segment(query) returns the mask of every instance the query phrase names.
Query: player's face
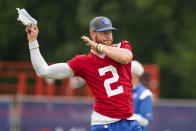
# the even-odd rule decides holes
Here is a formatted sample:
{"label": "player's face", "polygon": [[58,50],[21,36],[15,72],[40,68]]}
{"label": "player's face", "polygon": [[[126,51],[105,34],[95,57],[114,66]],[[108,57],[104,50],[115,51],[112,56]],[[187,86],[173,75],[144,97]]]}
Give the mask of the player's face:
{"label": "player's face", "polygon": [[95,32],[95,40],[98,44],[99,43],[110,46],[112,44],[113,40],[112,31],[110,30],[107,31]]}

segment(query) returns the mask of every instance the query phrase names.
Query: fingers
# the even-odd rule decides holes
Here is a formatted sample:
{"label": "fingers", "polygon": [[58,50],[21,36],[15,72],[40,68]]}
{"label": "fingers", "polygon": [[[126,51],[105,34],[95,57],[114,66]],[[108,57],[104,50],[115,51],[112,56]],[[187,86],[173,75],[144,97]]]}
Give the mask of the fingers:
{"label": "fingers", "polygon": [[36,31],[38,30],[38,29],[36,25],[32,25],[31,27]]}
{"label": "fingers", "polygon": [[25,31],[28,33],[30,28],[31,27],[27,26],[26,27]]}
{"label": "fingers", "polygon": [[36,25],[32,25],[31,23],[31,25],[26,27],[25,31],[28,33],[34,32],[38,32],[38,29]]}
{"label": "fingers", "polygon": [[83,39],[85,41],[86,40],[86,36],[82,36],[81,39]]}
{"label": "fingers", "polygon": [[80,37],[84,40],[89,40],[89,38],[85,36]]}
{"label": "fingers", "polygon": [[83,36],[80,38],[84,40],[82,41],[85,41],[87,46],[90,46],[92,48],[96,48],[97,44],[97,43],[93,41],[89,38],[85,36]]}
{"label": "fingers", "polygon": [[89,43],[90,42],[92,41],[88,38],[89,37],[83,36],[80,38],[84,40],[84,41]]}
{"label": "fingers", "polygon": [[25,30],[26,30],[27,34],[27,38],[29,42],[31,42],[37,40],[38,33],[38,29],[36,25],[31,25],[27,26]]}
{"label": "fingers", "polygon": [[30,30],[32,32],[36,30],[37,29],[35,25],[30,25],[29,31]]}

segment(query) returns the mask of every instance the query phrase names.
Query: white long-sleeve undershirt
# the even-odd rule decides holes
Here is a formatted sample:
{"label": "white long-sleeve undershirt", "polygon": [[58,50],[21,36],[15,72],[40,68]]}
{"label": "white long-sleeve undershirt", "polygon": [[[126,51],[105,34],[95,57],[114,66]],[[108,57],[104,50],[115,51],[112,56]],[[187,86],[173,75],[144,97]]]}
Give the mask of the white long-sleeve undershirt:
{"label": "white long-sleeve undershirt", "polygon": [[31,60],[33,66],[38,76],[45,78],[54,79],[63,79],[65,78],[74,76],[74,74],[72,70],[67,63],[60,63],[49,65],[47,64],[41,54],[39,49],[39,45],[37,41],[32,41],[34,42],[30,42],[29,45]]}

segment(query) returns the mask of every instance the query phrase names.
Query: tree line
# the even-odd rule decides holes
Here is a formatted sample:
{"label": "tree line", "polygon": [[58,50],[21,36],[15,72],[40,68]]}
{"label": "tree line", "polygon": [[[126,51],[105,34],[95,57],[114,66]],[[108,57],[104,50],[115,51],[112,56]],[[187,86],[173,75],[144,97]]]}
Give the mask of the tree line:
{"label": "tree line", "polygon": [[31,0],[27,1],[21,0],[13,0],[9,1],[5,0],[0,0],[0,60],[5,61],[13,60],[16,61],[30,61],[27,41],[26,37],[25,28],[20,22],[16,20],[18,16],[16,8],[25,8],[38,22],[39,32],[39,36],[38,40],[40,44],[41,51],[47,62],[66,62],[77,54],[89,53],[89,49],[80,38],[83,34],[88,36],[90,20],[96,16],[105,16],[111,19],[113,26],[119,29],[119,31],[113,33],[114,43],[124,40],[130,41],[137,60],[144,64],[147,63],[157,64],[161,69],[161,98],[196,98],[196,82],[195,78],[196,74],[196,23],[196,8],[194,8],[196,1],[192,0],[172,0],[174,1],[166,0],[162,1],[158,0],[125,0],[121,1],[117,0],[109,0],[105,1],[101,0],[60,0],[56,1],[50,0]]}

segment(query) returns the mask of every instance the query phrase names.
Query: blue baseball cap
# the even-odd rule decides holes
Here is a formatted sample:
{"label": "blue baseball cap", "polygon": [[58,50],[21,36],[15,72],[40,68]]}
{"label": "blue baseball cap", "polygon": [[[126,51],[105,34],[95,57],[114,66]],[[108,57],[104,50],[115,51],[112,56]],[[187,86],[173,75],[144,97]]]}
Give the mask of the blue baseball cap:
{"label": "blue baseball cap", "polygon": [[118,30],[116,28],[112,27],[112,23],[111,22],[107,17],[99,16],[100,17],[95,17],[92,21],[91,19],[89,30],[92,31],[101,32],[99,31],[114,30]]}

